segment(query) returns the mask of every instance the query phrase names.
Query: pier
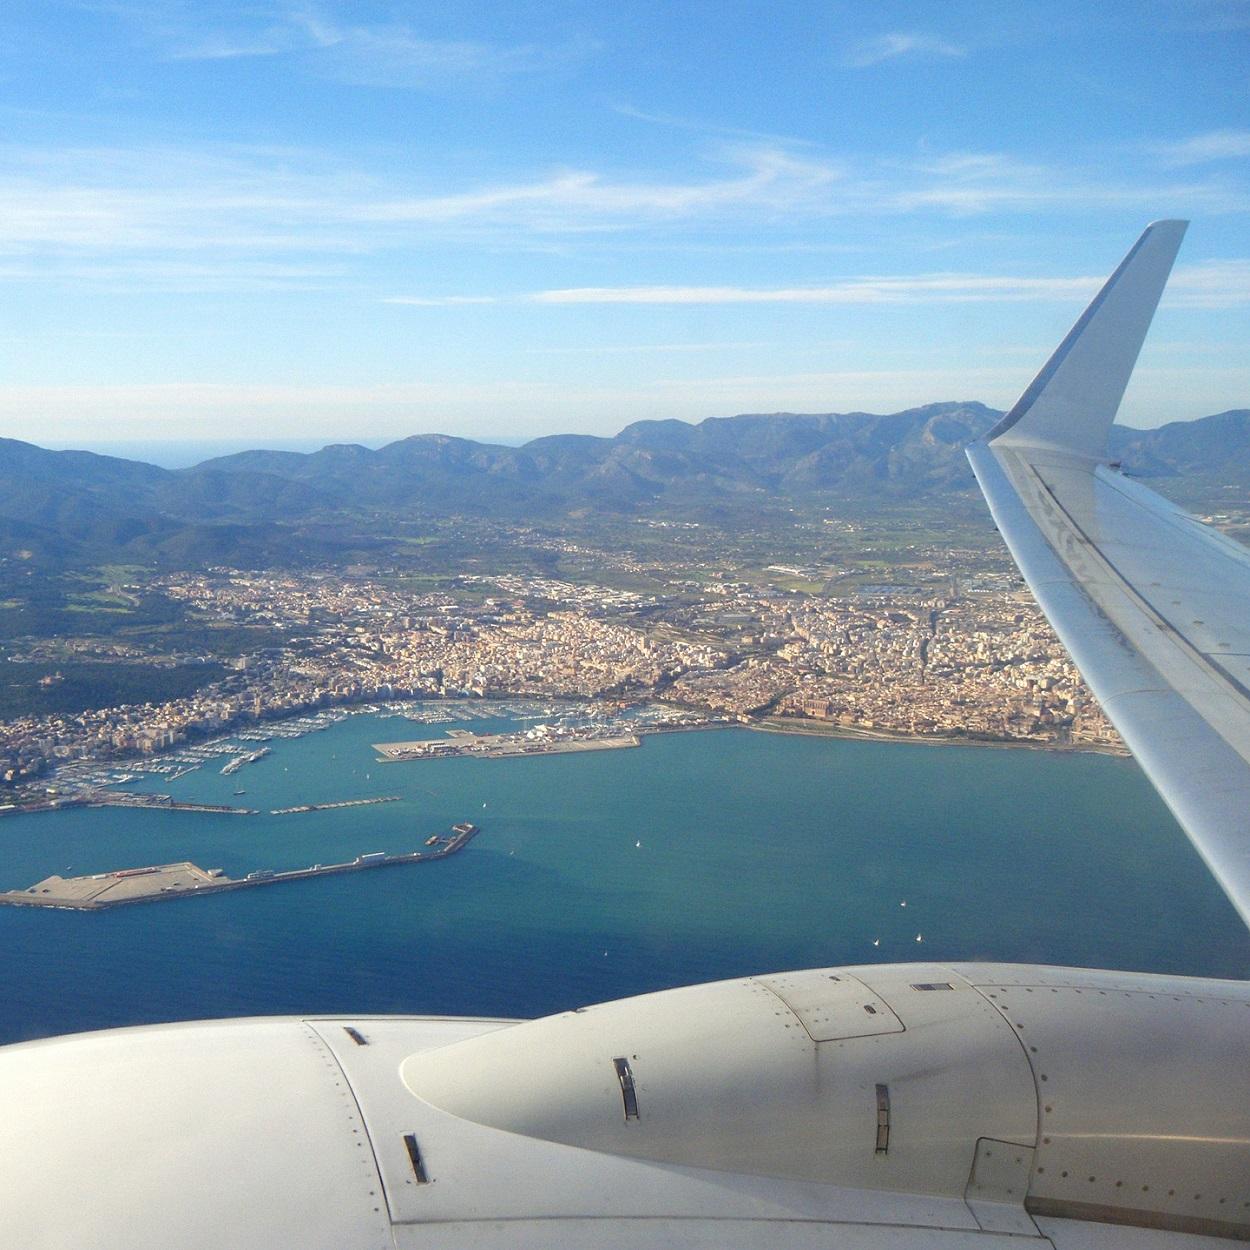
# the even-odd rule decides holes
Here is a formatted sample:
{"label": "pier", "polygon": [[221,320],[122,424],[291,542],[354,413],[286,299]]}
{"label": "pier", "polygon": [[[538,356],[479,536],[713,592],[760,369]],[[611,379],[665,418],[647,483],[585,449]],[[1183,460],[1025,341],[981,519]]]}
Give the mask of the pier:
{"label": "pier", "polygon": [[198,896],[252,887],[442,859],[463,849],[480,830],[468,821],[453,825],[449,835],[427,839],[425,850],[397,854],[365,853],[348,862],[281,871],[260,869],[239,878],[226,877],[221,869],[205,869],[188,861],[162,865],[154,865],[70,878],[53,875],[26,890],[0,892],[0,905],[49,908],[85,911]]}
{"label": "pier", "polygon": [[401,801],[402,796],[394,795],[389,795],[324,803],[305,804],[270,810],[270,815],[282,815],[331,810]]}
{"label": "pier", "polygon": [[223,776],[232,775],[245,765],[259,760],[270,754],[270,747],[262,747],[254,751],[237,756],[228,762],[220,771]]}

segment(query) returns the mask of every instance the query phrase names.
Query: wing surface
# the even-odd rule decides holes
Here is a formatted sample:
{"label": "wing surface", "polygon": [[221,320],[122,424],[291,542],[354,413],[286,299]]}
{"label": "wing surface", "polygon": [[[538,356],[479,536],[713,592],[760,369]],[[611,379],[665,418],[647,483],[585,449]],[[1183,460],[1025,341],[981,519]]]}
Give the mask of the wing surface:
{"label": "wing surface", "polygon": [[1167,220],[1149,226],[1014,408],[967,453],[996,523],[1028,584],[1099,701],[1241,915],[1250,924],[1250,552],[1117,471],[1107,460],[1107,436],[1187,224]]}

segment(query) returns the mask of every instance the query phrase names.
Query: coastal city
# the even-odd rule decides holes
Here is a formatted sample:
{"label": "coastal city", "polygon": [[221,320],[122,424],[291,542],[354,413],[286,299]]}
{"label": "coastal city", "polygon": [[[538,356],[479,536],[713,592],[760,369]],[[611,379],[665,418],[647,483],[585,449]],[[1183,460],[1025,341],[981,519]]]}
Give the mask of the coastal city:
{"label": "coastal city", "polygon": [[[266,626],[268,645],[225,659],[224,675],[181,698],[11,719],[0,725],[0,773],[15,806],[49,801],[85,768],[160,757],[172,751],[205,750],[228,734],[257,744],[295,719],[393,701],[438,706],[437,701],[515,697],[578,702],[607,719],[639,707],[664,707],[668,724],[739,723],[767,729],[1120,751],[1119,741],[1027,592],[1005,571],[966,568],[952,555],[949,566],[911,583],[832,582],[815,592],[794,587],[818,572],[798,565],[769,565],[762,580],[683,579],[649,593],[541,576],[462,574],[426,594],[382,576],[218,570],[166,574],[144,585],[211,626]],[[63,652],[103,657],[114,641],[93,652],[91,640],[69,638]],[[148,650],[150,664],[209,660],[212,655],[158,654]],[[606,734],[631,735],[636,728],[607,725]]]}

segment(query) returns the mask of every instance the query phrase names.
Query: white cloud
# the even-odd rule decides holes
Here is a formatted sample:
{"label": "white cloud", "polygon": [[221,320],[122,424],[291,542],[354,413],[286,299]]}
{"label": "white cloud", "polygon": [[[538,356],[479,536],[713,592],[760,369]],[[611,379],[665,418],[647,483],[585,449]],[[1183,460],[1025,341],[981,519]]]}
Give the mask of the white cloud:
{"label": "white cloud", "polygon": [[42,257],[91,253],[111,257],[140,249],[167,251],[208,248],[239,253],[347,249],[355,246],[333,222],[329,206],[349,193],[350,180],[313,157],[296,151],[223,146],[188,149],[166,147],[29,149],[10,145],[0,151],[0,254],[39,249]]}
{"label": "white cloud", "polygon": [[853,68],[866,68],[903,57],[912,58],[929,58],[958,59],[967,56],[967,49],[931,34],[915,31],[905,32],[891,32],[856,44],[847,53],[845,63]]}
{"label": "white cloud", "polygon": [[1092,207],[1139,208],[1155,217],[1168,215],[1189,216],[1196,212],[1233,212],[1250,210],[1250,198],[1244,190],[1218,181],[1145,182],[1074,164],[1067,167],[1028,162],[1005,153],[958,151],[923,158],[898,170],[895,186],[884,191],[883,196],[896,211],[913,212],[929,209],[960,216],[980,215],[996,211],[1034,212],[1072,208],[1088,211]]}
{"label": "white cloud", "polygon": [[753,146],[724,149],[722,161],[736,168],[733,176],[683,182],[612,181],[593,171],[568,171],[540,181],[503,185],[460,194],[379,200],[352,208],[349,214],[359,220],[412,223],[505,218],[513,222],[548,229],[609,227],[631,217],[686,216],[739,207],[782,209],[792,214],[827,204],[827,190],[841,178],[840,169],[826,161],[800,158],[779,148]]}
{"label": "white cloud", "polygon": [[715,123],[703,120],[670,114],[645,111],[626,103],[619,103],[612,106],[614,112],[619,115],[653,125],[698,134],[710,135],[733,139],[784,145],[792,147],[810,147],[814,145],[812,141],[793,136]]}
{"label": "white cloud", "polygon": [[1183,166],[1250,157],[1250,130],[1223,129],[1204,133],[1178,142],[1155,145],[1154,149],[1168,165]]}
{"label": "white cloud", "polygon": [[728,286],[658,286],[602,288],[577,288],[539,292],[530,297],[533,302],[544,304],[755,304],[759,303],[860,304],[1026,300],[1041,298],[1063,298],[1095,292],[1099,281],[1094,278],[1003,278],[961,274],[933,274],[914,277],[857,277],[830,286],[759,289]]}
{"label": "white cloud", "polygon": [[339,254],[408,247],[474,231],[517,245],[517,230],[542,237],[634,228],[660,220],[823,212],[840,171],[829,163],[759,146],[723,149],[710,176],[686,181],[626,181],[585,169],[446,193],[404,194],[401,187],[356,174],[350,167],[301,150],[214,146],[197,149],[26,149],[10,146],[0,150],[0,257],[39,251],[48,272],[56,272],[56,257],[94,255],[118,263],[127,253],[208,250],[219,257],[295,252]]}
{"label": "white cloud", "polygon": [[275,56],[290,51],[299,46],[290,28],[269,27],[260,30],[235,32],[207,31],[202,34],[178,34],[169,41],[164,58],[171,61],[212,61]]}
{"label": "white cloud", "polygon": [[349,84],[375,87],[444,90],[468,85],[494,85],[508,78],[547,72],[586,58],[598,45],[588,40],[550,46],[530,43],[517,45],[426,38],[413,27],[400,23],[349,25],[306,14],[297,17],[294,22],[307,34],[313,49],[306,60],[310,70]]}
{"label": "white cloud", "polygon": [[114,262],[85,258],[51,262],[41,259],[6,260],[0,257],[0,282],[61,282],[82,290],[118,292],[142,292],[199,293],[222,292],[309,291],[339,288],[351,278],[344,264],[310,263],[237,257],[205,261],[137,256]]}
{"label": "white cloud", "polygon": [[[770,288],[755,288],[725,285],[657,285],[552,289],[513,296],[493,295],[391,296],[381,302],[398,305],[437,306],[512,302],[545,305],[724,305],[789,304],[865,305],[1058,301],[1070,302],[1091,298],[1105,280],[1103,276],[1044,277],[988,275],[961,273],[933,273],[909,276],[856,276],[831,285]],[[1169,307],[1226,308],[1250,305],[1250,260],[1220,260],[1179,268],[1172,277],[1164,301]]]}
{"label": "white cloud", "polygon": [[137,7],[120,10],[169,61],[192,61],[284,56],[313,75],[361,86],[439,91],[497,85],[506,79],[549,71],[585,58],[598,48],[591,40],[574,41],[559,45],[511,44],[426,37],[418,28],[402,22],[370,23],[340,22],[312,8],[284,12],[277,6],[255,6],[224,11],[194,6]]}
{"label": "white cloud", "polygon": [[[997,153],[957,152],[908,160],[856,164],[778,144],[717,144],[691,173],[626,176],[584,167],[467,186],[375,162],[363,174],[350,158],[291,148],[225,145],[42,149],[0,144],[0,257],[7,279],[54,282],[123,280],[192,289],[197,278],[186,254],[193,251],[208,289],[224,289],[235,266],[241,290],[255,285],[261,263],[275,267],[266,278],[282,282],[281,264],[296,283],[318,276],[373,283],[368,258],[443,246],[583,249],[596,234],[634,235],[648,247],[722,251],[784,230],[789,244],[808,244],[811,227],[838,219],[939,216],[1100,208],[1138,210],[1142,213],[1250,210],[1250,194],[1227,185],[1187,177],[1182,183],[1145,185],[1084,170],[1043,167]],[[797,289],[791,301],[897,299],[907,295],[888,281],[859,278],[822,294]],[[730,291],[719,302],[760,300],[758,293]],[[466,297],[417,291],[400,297],[429,300]],[[845,230],[824,229],[821,243],[849,238]],[[652,302],[678,302],[679,297],[661,292]],[[22,257],[38,257],[38,266],[22,266]]]}
{"label": "white cloud", "polygon": [[1250,305],[1250,260],[1239,259],[1210,260],[1196,265],[1179,267],[1172,276],[1164,297],[1164,305],[1194,308],[1211,308],[1218,309]]}

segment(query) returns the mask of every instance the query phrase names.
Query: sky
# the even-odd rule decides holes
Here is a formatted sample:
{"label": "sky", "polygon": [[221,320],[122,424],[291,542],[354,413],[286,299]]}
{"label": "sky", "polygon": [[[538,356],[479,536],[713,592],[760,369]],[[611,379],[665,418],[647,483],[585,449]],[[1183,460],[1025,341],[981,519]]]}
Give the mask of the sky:
{"label": "sky", "polygon": [[267,0],[4,0],[0,23],[0,434],[53,446],[233,440],[253,446],[385,441],[427,431],[512,442],[560,431],[611,435],[633,420],[779,411],[889,411],[950,399],[1009,407],[1149,220],[1179,215],[1193,222],[1120,417],[1141,427],[1250,405],[1250,0],[1000,1],[681,0],[272,3]]}

